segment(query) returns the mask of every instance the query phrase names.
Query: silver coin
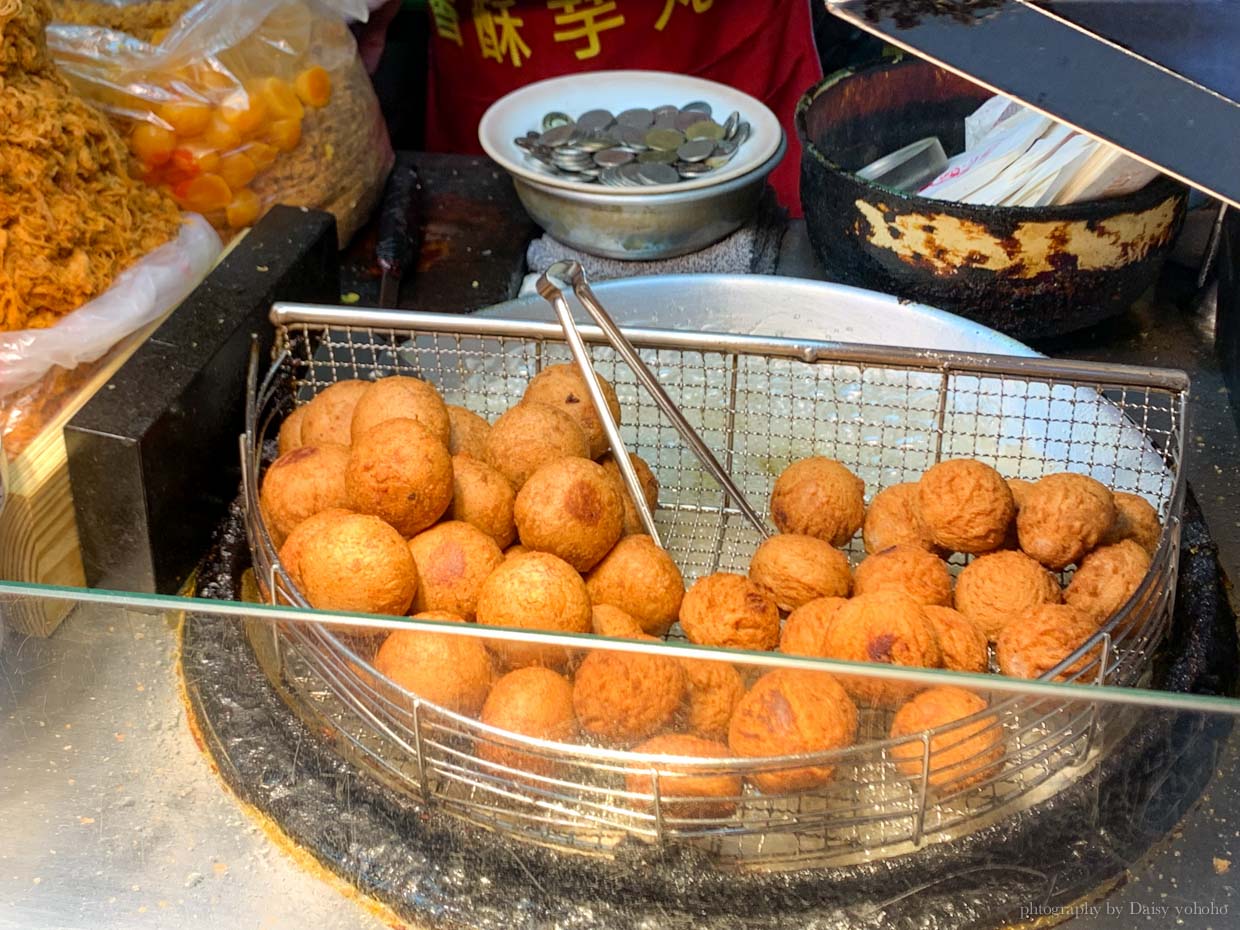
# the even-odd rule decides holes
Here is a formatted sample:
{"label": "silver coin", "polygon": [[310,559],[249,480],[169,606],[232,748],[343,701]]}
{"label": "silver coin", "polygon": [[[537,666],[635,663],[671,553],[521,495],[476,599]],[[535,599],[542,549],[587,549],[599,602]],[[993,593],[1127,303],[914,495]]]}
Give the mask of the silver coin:
{"label": "silver coin", "polygon": [[643,183],[653,185],[671,184],[676,182],[678,178],[678,171],[670,165],[655,163],[641,164],[637,177]]}
{"label": "silver coin", "polygon": [[687,163],[678,165],[677,168],[680,177],[687,179],[695,178],[708,173],[713,170],[710,166],[700,163]]}
{"label": "silver coin", "polygon": [[713,140],[703,139],[688,141],[678,147],[677,152],[680,159],[690,163],[703,161],[714,153],[715,146]]}
{"label": "silver coin", "polygon": [[651,149],[638,154],[637,161],[643,164],[655,163],[670,164],[676,161],[677,155],[675,150],[665,150]]}
{"label": "silver coin", "polygon": [[615,121],[613,114],[605,109],[594,109],[582,114],[577,121],[577,125],[586,132],[593,132],[606,129],[612,125]]}
{"label": "silver coin", "polygon": [[526,159],[527,163],[533,168],[540,173],[555,177],[564,178],[575,178],[576,174],[572,172],[567,172],[563,171],[550,162],[536,157],[530,153]]}
{"label": "silver coin", "polygon": [[727,164],[734,156],[737,149],[734,143],[725,142],[721,142],[716,145],[714,152],[704,162],[712,168],[719,168]]}
{"label": "silver coin", "polygon": [[610,148],[595,153],[593,158],[596,165],[603,167],[616,167],[634,160],[634,155],[633,153],[614,148]]}
{"label": "silver coin", "polygon": [[751,127],[748,122],[742,121],[738,125],[736,133],[732,139],[738,146],[743,145],[749,139],[751,132]]}
{"label": "silver coin", "polygon": [[663,119],[674,119],[679,112],[679,108],[673,105],[666,104],[655,107],[652,111],[653,118],[656,120]]}
{"label": "silver coin", "polygon": [[626,146],[636,151],[645,151],[648,147],[645,141],[647,129],[622,125],[617,134],[621,143]]}
{"label": "silver coin", "polygon": [[700,122],[706,118],[700,111],[688,110],[681,110],[674,119],[675,128],[679,131],[684,132],[690,127]]}
{"label": "silver coin", "polygon": [[573,134],[575,128],[571,125],[561,125],[544,132],[539,136],[538,140],[541,145],[556,147],[565,145]]}
{"label": "silver coin", "polygon": [[697,100],[688,103],[681,107],[681,111],[694,111],[703,114],[707,117],[711,116],[713,111],[711,105],[705,101]]}
{"label": "silver coin", "polygon": [[543,116],[542,123],[542,130],[546,131],[560,126],[573,124],[573,120],[568,114],[558,111],[552,111]]}
{"label": "silver coin", "polygon": [[735,134],[737,128],[740,122],[740,115],[738,111],[733,111],[727,118],[723,124],[724,134],[724,139],[731,139]]}
{"label": "silver coin", "polygon": [[616,122],[623,127],[633,127],[639,129],[649,129],[653,123],[655,118],[651,110],[639,107],[625,110],[616,116]]}
{"label": "silver coin", "polygon": [[612,148],[618,143],[618,139],[609,135],[601,135],[593,135],[581,141],[578,145],[582,150],[592,153],[602,151],[606,149]]}
{"label": "silver coin", "polygon": [[633,186],[641,182],[638,180],[642,166],[638,161],[633,161],[619,167],[617,171],[619,178],[625,186]]}
{"label": "silver coin", "polygon": [[676,131],[675,116],[671,117],[660,117],[655,120],[651,128],[654,129],[660,129]]}

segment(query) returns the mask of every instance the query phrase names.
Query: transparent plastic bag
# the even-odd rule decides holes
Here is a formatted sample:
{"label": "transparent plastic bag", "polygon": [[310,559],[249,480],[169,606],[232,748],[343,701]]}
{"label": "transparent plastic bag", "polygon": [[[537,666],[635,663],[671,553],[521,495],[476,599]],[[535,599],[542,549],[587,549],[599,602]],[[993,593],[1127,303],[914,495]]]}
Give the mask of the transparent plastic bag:
{"label": "transparent plastic bag", "polygon": [[[90,365],[105,357],[114,347],[176,307],[205,276],[223,248],[218,235],[201,216],[187,215],[177,237],[146,255],[119,274],[107,290],[48,328],[0,332],[0,433],[7,452],[14,456],[77,386],[91,373]],[[22,437],[13,435],[20,429]]]}
{"label": "transparent plastic bag", "polygon": [[[128,141],[138,174],[149,183],[166,188],[184,209],[203,214],[224,234],[247,227],[275,203],[326,209],[336,215],[341,244],[350,238],[376,204],[393,158],[380,108],[345,20],[367,18],[366,0],[199,0],[167,28],[149,28],[159,17],[143,17],[143,2],[82,3],[58,0],[55,14],[73,22],[54,22],[47,33],[54,60],[79,92],[111,115]],[[136,35],[89,23],[93,21],[124,25]]]}

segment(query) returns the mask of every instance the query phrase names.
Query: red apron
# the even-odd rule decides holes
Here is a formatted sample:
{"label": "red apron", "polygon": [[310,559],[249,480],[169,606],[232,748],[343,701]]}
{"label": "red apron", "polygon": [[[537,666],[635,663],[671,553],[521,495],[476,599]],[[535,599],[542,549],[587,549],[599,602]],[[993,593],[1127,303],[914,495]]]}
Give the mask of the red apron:
{"label": "red apron", "polygon": [[788,140],[787,154],[770,178],[782,204],[796,216],[800,216],[799,183],[800,148],[792,121],[800,95],[822,76],[813,41],[809,0],[429,0],[433,20],[427,115],[427,146],[432,151],[482,153],[477,140],[477,125],[488,105],[517,87],[549,77],[587,70],[646,69],[672,71],[706,78],[738,88],[762,100],[780,119]]}

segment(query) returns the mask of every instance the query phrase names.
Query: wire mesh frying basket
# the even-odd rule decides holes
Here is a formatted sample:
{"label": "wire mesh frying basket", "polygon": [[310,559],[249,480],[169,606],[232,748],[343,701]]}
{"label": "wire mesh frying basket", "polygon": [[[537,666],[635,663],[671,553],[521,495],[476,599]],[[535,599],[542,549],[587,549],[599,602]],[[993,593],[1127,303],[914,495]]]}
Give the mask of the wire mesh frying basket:
{"label": "wire mesh frying basket", "polygon": [[[676,759],[599,746],[555,743],[498,730],[419,698],[378,673],[360,642],[313,623],[251,628],[251,638],[267,673],[297,711],[333,737],[341,751],[387,784],[471,823],[517,838],[577,853],[612,856],[623,842],[694,844],[722,864],[767,870],[829,865],[906,854],[924,845],[959,837],[1060,790],[1087,772],[1129,730],[1129,717],[1085,702],[1000,694],[984,713],[910,737],[889,738],[890,712],[863,709],[856,745],[828,752],[762,759]],[[1183,373],[1034,358],[995,357],[737,335],[625,329],[643,359],[749,500],[765,501],[778,474],[793,460],[814,454],[837,458],[866,482],[867,498],[886,486],[912,480],[941,459],[972,456],[1010,477],[1030,480],[1062,470],[1089,474],[1118,491],[1140,494],[1156,506],[1164,528],[1149,573],[1127,604],[1093,638],[1046,675],[1086,684],[1135,685],[1148,682],[1153,656],[1170,623],[1177,569],[1188,383]],[[242,454],[248,530],[259,586],[271,601],[309,607],[280,562],[257,505],[265,445],[283,416],[337,380],[404,374],[431,381],[446,400],[493,419],[519,400],[530,377],[548,365],[572,361],[558,324],[285,304],[273,308],[277,359],[261,382],[253,370]],[[701,465],[598,329],[582,326],[595,368],[618,392],[626,447],[646,459],[660,480],[657,527],[687,583],[717,570],[744,573],[760,536]],[[689,773],[752,778],[759,773],[802,771],[812,765],[832,767],[833,778],[811,789],[774,794],[741,788],[710,816],[682,816],[663,796],[669,784]],[[980,729],[997,733],[1002,759],[979,751],[936,778],[927,764],[912,778],[898,761],[929,755],[931,742],[972,739]],[[625,651],[666,652],[666,644],[631,642]],[[848,547],[854,563],[864,555],[857,538]],[[967,561],[954,555],[953,573]],[[454,634],[482,636],[474,627]]]}

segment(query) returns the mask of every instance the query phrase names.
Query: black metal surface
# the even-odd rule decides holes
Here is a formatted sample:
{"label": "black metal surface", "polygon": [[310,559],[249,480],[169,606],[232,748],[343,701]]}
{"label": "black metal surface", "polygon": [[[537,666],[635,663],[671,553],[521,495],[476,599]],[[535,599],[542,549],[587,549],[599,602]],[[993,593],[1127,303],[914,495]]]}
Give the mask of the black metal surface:
{"label": "black metal surface", "polygon": [[269,350],[273,331],[266,318],[273,300],[335,300],[338,290],[334,219],[328,214],[280,206],[272,209],[70,422],[64,431],[69,471],[87,581],[91,587],[176,593],[199,560],[228,505],[239,479],[236,442],[244,423],[244,383],[237,373],[244,371],[255,333]]}
{"label": "black metal surface", "polygon": [[1057,15],[1235,101],[1240,99],[1240,68],[1237,64],[1236,50],[1240,45],[1240,18],[1234,0],[1098,0],[1035,0],[1035,4]]}
{"label": "black metal surface", "polygon": [[418,177],[413,152],[398,152],[380,205],[375,253],[381,275],[379,298],[379,307],[388,308],[396,306],[400,283],[411,254],[416,254],[409,230],[416,232],[421,228],[415,201],[418,185]]}
{"label": "black metal surface", "polygon": [[[1217,272],[1217,321],[1216,344],[1224,377],[1233,395],[1240,389],[1240,212],[1233,208],[1228,210],[1221,229],[1218,250],[1215,261]],[[1233,405],[1233,411],[1240,425],[1240,410]]]}
{"label": "black metal surface", "polygon": [[[1235,204],[1240,204],[1240,151],[1234,141],[1240,134],[1240,105],[1234,95],[1238,61],[1228,40],[1235,30],[1235,4],[1192,4],[1193,30],[1187,29],[1187,11],[1169,14],[1176,27],[1156,44],[1144,39],[1136,48],[1179,66],[1199,54],[1194,42],[1207,41],[1208,54],[1225,73],[1225,78],[1194,70],[1197,78],[1212,82],[1206,87],[1126,49],[1118,42],[1134,41],[1133,27],[1117,28],[1113,23],[1143,15],[1142,5],[1112,2],[1106,15],[1072,14],[1084,26],[1110,30],[1100,36],[1022,0],[827,0],[829,9],[838,16],[893,43],[1046,112],[1090,134],[1114,144],[1185,181]],[[1070,3],[1052,4],[1066,10]]]}
{"label": "black metal surface", "polygon": [[[1082,780],[1049,800],[953,843],[932,846],[905,857],[850,867],[766,875],[725,872],[687,850],[660,852],[632,843],[612,862],[560,855],[470,828],[380,786],[334,754],[322,735],[310,732],[267,685],[239,624],[190,615],[183,633],[182,664],[191,704],[222,775],[241,798],[259,808],[328,867],[420,926],[501,929],[544,927],[667,928],[991,928],[1017,919],[1030,903],[1063,907],[1111,882],[1170,831],[1205,789],[1231,727],[1181,712],[1151,713],[1130,740]],[[1231,692],[1236,678],[1236,631],[1212,544],[1191,495],[1186,510],[1174,631],[1158,674],[1161,687],[1199,693]],[[248,557],[238,501],[200,573],[198,595],[236,599]]]}
{"label": "black metal surface", "polygon": [[[926,136],[939,136],[949,154],[963,150],[963,120],[987,95],[986,91],[926,62],[912,60],[899,63],[886,62],[830,76],[801,99],[796,120],[803,147],[801,195],[809,236],[829,278],[945,308],[1024,340],[1075,331],[1122,312],[1155,282],[1183,217],[1187,196],[1183,187],[1163,178],[1134,193],[1109,200],[1054,207],[1026,208],[979,206],[925,198],[884,188],[851,173],[879,157]],[[1123,235],[1106,225],[1125,215],[1151,210],[1176,197],[1175,218],[1163,239],[1143,254],[1132,241],[1120,243],[1136,257],[1110,267],[1081,268],[1066,224],[1082,224],[1106,237]],[[869,241],[875,231],[859,209],[860,202],[872,206],[898,239],[897,219],[913,217],[927,235],[927,247],[911,259]],[[979,237],[997,242],[1017,264],[1009,270],[990,270],[984,253],[964,254],[958,242],[948,241],[946,230],[954,224],[967,225]],[[1013,235],[1023,223],[1045,224],[1050,269],[1025,278],[1019,263],[1036,252]]]}
{"label": "black metal surface", "polygon": [[[418,171],[417,211],[409,228],[410,240],[419,246],[406,267],[406,279],[398,290],[396,307],[437,312],[465,313],[515,297],[526,270],[526,246],[539,232],[520,204],[510,177],[487,158],[451,154],[412,152]],[[382,274],[376,255],[379,233],[377,216],[355,237],[341,257],[341,292],[365,307],[378,304]]]}

